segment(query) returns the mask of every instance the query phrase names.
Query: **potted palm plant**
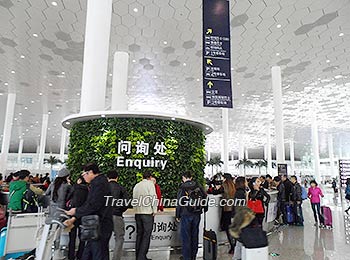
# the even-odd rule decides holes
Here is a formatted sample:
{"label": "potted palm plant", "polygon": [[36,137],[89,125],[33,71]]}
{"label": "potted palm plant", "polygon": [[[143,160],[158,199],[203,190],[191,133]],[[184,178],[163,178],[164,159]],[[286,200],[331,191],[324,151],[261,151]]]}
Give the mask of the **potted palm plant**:
{"label": "potted palm plant", "polygon": [[217,156],[212,158],[208,161],[207,160],[207,165],[211,166],[212,168],[212,176],[214,175],[213,171],[214,169],[214,165],[216,168],[216,172],[218,171],[218,167],[220,167],[223,163],[223,161],[221,161],[221,158]]}
{"label": "potted palm plant", "polygon": [[59,159],[54,156],[50,156],[49,158],[45,158],[44,160],[44,164],[50,164],[50,172],[52,172],[52,169],[54,165],[59,164],[57,163],[63,164],[63,162]]}
{"label": "potted palm plant", "polygon": [[238,168],[241,166],[243,166],[244,172],[244,176],[246,176],[246,168],[252,168],[254,166],[253,162],[245,158],[240,160],[239,161],[236,165],[237,169]]}
{"label": "potted palm plant", "polygon": [[[258,161],[254,163],[254,167],[259,169],[259,175],[261,175],[261,168],[264,167],[265,167],[267,171],[267,165],[268,165],[266,160],[258,160]],[[267,172],[266,173],[267,175]]]}

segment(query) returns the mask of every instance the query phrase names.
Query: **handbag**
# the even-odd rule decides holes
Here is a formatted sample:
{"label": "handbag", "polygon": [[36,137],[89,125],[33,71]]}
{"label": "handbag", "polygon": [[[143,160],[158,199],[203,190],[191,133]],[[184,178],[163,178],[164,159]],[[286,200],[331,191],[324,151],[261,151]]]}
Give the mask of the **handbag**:
{"label": "handbag", "polygon": [[263,231],[261,227],[247,227],[242,229],[239,240],[246,248],[260,248],[268,246],[268,242],[267,235],[265,231]]}
{"label": "handbag", "polygon": [[258,214],[263,214],[264,212],[264,208],[263,204],[261,200],[255,200],[249,199],[247,205],[250,209],[253,209],[251,210]]}
{"label": "handbag", "polygon": [[100,237],[100,219],[98,215],[89,215],[81,218],[80,232],[81,232],[80,236],[80,240],[83,241],[98,240]]}

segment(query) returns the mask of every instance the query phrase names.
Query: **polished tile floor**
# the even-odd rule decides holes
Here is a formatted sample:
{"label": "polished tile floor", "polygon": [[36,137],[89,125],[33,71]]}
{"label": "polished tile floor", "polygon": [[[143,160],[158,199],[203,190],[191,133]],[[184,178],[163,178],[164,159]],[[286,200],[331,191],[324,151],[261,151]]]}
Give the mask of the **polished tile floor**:
{"label": "polished tile floor", "polygon": [[[314,227],[314,222],[311,207],[309,202],[303,203],[303,210],[305,222],[305,227],[299,227],[289,226],[281,228],[276,232],[269,235],[269,244],[270,260],[289,260],[293,259],[298,260],[350,260],[350,244],[347,244],[346,233],[346,228],[350,230],[350,217],[346,216],[344,211],[347,206],[345,202],[340,200],[340,194],[335,197],[330,187],[325,187],[325,197],[322,204],[330,206],[333,213],[333,223],[334,227],[332,230],[326,229],[321,229]],[[179,259],[181,255],[179,251],[150,251],[148,257],[154,260],[160,259],[165,260]],[[219,247],[219,255],[218,259],[223,260],[233,259],[231,255],[227,255],[228,247],[225,245]],[[130,260],[135,259],[133,252],[125,252],[124,260]],[[199,249],[198,259],[202,259],[202,251]],[[279,255],[274,257],[273,252]]]}

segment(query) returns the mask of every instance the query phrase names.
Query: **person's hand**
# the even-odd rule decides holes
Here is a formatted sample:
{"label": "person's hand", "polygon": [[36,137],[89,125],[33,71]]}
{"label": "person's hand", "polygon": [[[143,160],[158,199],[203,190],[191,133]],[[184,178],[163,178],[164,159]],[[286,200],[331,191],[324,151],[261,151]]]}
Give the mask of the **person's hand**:
{"label": "person's hand", "polygon": [[68,211],[64,211],[66,215],[73,216],[76,214],[76,208],[73,208]]}
{"label": "person's hand", "polygon": [[180,223],[180,218],[176,218],[176,220],[175,218],[176,222]]}
{"label": "person's hand", "polygon": [[74,216],[73,218],[68,219],[62,223],[69,228],[75,224],[73,223],[77,220],[76,219]]}
{"label": "person's hand", "polygon": [[302,203],[299,201],[297,201],[297,204],[300,205]]}

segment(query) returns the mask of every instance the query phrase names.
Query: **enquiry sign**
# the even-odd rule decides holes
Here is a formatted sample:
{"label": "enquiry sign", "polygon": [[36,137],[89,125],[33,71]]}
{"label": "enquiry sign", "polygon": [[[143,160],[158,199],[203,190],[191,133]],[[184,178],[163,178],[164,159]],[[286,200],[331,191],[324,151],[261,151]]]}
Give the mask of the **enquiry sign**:
{"label": "enquiry sign", "polygon": [[[158,141],[153,145],[151,150],[154,153],[150,153],[150,144],[143,141],[137,141],[135,148],[137,149],[133,149],[131,141],[126,141],[122,140],[118,142],[118,153],[123,155],[117,157],[117,167],[121,167],[123,168],[128,167],[132,167],[137,168],[140,170],[143,168],[159,168],[163,171],[165,169],[168,161],[167,159],[156,159],[153,156],[167,156],[166,152],[167,148],[163,142]],[[145,158],[141,159],[137,158],[132,158],[135,153],[135,155],[142,154],[145,156],[153,155],[149,158]],[[133,150],[135,152],[133,155]]]}

